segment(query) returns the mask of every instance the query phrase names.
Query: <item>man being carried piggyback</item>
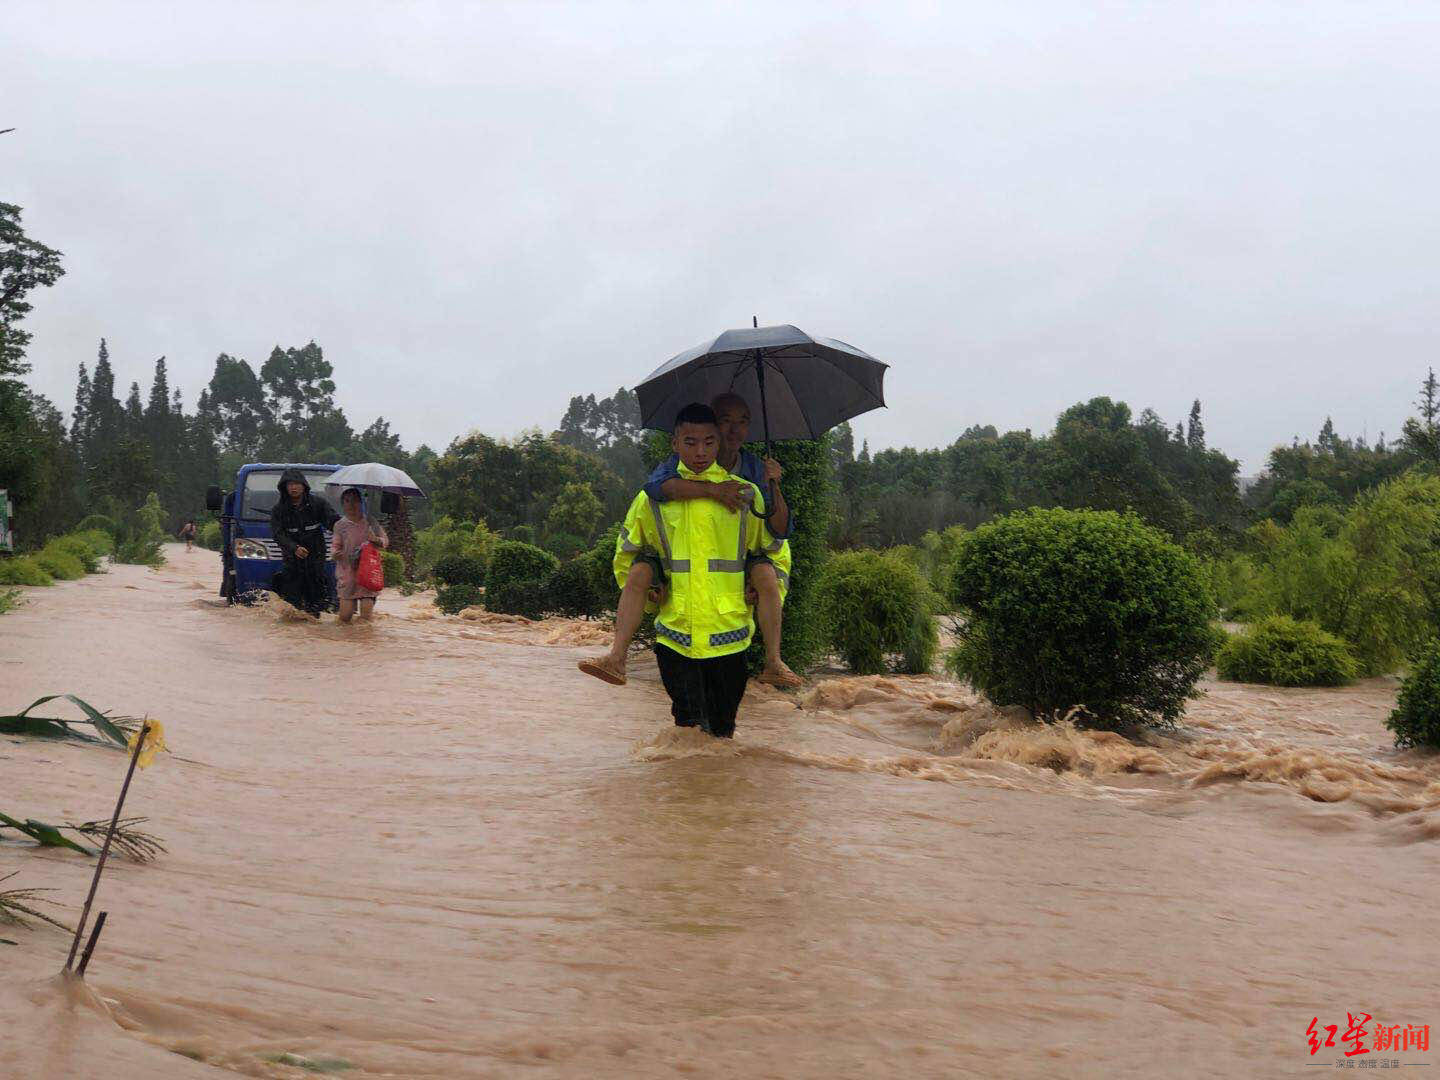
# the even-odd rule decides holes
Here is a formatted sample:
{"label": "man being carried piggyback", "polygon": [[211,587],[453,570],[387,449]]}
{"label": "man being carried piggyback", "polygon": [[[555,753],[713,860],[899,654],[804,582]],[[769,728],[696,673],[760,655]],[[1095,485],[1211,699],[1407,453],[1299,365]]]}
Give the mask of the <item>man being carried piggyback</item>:
{"label": "man being carried piggyback", "polygon": [[[749,438],[751,415],[743,397],[722,393],[711,402],[719,434],[718,465],[729,474],[718,483],[682,474],[679,450],[655,468],[642,492],[657,503],[703,499],[716,501],[735,514],[755,497],[751,485],[761,493],[756,503],[777,548],[793,532],[793,520],[778,483],[784,472],[775,459],[763,459],[741,448]],[[780,659],[784,590],[769,552],[748,555],[746,562],[747,599],[754,604],[767,658],[758,680],[784,689],[800,686],[804,681]],[[645,614],[647,596],[653,604],[666,583],[658,559],[642,558],[633,562],[617,611],[615,639],[608,655],[580,663],[581,670],[618,685],[624,685],[628,647]]]}
{"label": "man being carried piggyback", "polygon": [[[671,482],[735,489],[738,494],[697,495],[684,487],[662,501],[646,487],[634,499],[618,536],[614,567],[622,592],[617,612],[615,645],[606,657],[580,662],[580,670],[618,685],[624,683],[625,652],[646,610],[655,610],[656,658],[677,726],[698,726],[714,736],[730,737],[748,677],[744,654],[756,629],[748,597],[747,578],[763,560],[775,585],[777,609],[783,603],[790,567],[789,546],[766,527],[764,502],[757,485],[738,478],[716,461],[727,445],[714,409],[696,402],[679,411],[671,440],[678,459]],[[765,640],[778,662],[778,645]]]}

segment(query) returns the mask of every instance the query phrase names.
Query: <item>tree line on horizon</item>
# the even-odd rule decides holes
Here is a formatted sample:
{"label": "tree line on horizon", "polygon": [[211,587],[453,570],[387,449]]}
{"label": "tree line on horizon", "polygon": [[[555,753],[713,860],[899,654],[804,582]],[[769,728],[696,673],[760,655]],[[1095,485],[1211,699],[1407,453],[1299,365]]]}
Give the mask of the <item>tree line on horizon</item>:
{"label": "tree line on horizon", "polygon": [[[573,396],[552,432],[532,429],[510,439],[474,432],[455,437],[441,454],[424,444],[409,452],[382,416],[358,433],[336,402],[335,370],[318,343],[274,349],[257,371],[247,360],[221,352],[190,413],[162,355],[154,364],[148,395],[135,380],[121,401],[107,341],[101,339],[92,366],[79,362],[74,406],[68,423],[59,408],[24,385],[29,334],[19,325],[31,307],[26,296],[62,277],[61,254],[24,235],[18,207],[0,202],[0,483],[17,503],[19,536],[28,546],[65,531],[87,514],[130,511],[156,492],[170,528],[203,514],[205,488],[228,484],[245,461],[308,462],[380,461],[405,469],[433,498],[415,504],[418,527],[438,516],[485,523],[498,534],[552,547],[563,557],[592,542],[643,481],[657,448],[640,425],[638,398],[624,387],[607,397]],[[825,537],[833,549],[904,546],[955,525],[971,528],[1014,510],[1030,507],[1126,509],[1196,550],[1232,547],[1253,522],[1269,518],[1286,524],[1303,505],[1340,505],[1414,466],[1440,468],[1440,396],[1433,369],[1422,382],[1416,410],[1395,445],[1340,437],[1327,417],[1315,441],[1275,447],[1259,482],[1241,493],[1238,462],[1207,443],[1199,400],[1184,423],[1169,425],[1150,408],[1135,416],[1126,402],[1100,396],[1065,409],[1048,435],[972,423],[944,448],[857,449],[848,423],[827,437],[832,512]]]}

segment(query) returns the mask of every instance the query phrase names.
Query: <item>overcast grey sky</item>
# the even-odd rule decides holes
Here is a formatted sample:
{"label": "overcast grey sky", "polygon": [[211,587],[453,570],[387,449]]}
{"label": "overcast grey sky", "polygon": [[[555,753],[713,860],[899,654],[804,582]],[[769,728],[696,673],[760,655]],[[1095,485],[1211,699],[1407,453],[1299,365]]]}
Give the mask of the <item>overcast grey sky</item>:
{"label": "overcast grey sky", "polygon": [[853,342],[889,363],[888,408],[856,423],[872,445],[945,445],[973,422],[1044,431],[1069,403],[1106,393],[1176,421],[1200,397],[1210,440],[1257,471],[1273,443],[1314,434],[1328,412],[1342,434],[1397,432],[1427,365],[1439,359],[1440,6],[1433,2],[830,4],[85,4],[7,0],[0,23],[0,128],[0,199],[22,204],[29,233],[64,252],[67,277],[35,300],[34,385],[69,410],[77,368],[106,336],[120,385],[147,381],[160,353],[192,407],[221,350],[261,365],[272,346],[318,341],[336,368],[339,400],[358,429],[383,413],[411,448],[477,428],[500,435],[556,423],[570,395],[630,386],[671,355],[752,315]]}

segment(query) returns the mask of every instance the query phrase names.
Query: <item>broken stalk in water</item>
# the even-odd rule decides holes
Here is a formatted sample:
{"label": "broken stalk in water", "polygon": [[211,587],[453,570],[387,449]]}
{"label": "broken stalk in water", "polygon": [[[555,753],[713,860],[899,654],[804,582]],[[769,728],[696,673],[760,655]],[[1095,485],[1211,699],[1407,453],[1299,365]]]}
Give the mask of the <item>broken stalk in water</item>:
{"label": "broken stalk in water", "polygon": [[102,911],[98,914],[97,919],[77,969],[77,976],[83,978],[108,915],[107,911]]}
{"label": "broken stalk in water", "polygon": [[135,741],[126,775],[97,865],[88,895],[84,904],[64,970],[68,972],[73,964],[106,861],[121,812],[143,746],[150,728],[148,719],[142,725]]}

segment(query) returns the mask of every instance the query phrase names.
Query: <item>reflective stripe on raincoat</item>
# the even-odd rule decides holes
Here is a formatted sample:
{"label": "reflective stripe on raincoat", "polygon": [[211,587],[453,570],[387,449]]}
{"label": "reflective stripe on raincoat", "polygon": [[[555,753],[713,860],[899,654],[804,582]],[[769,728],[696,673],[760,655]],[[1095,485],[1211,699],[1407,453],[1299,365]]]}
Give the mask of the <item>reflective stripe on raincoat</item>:
{"label": "reflective stripe on raincoat", "polygon": [[743,651],[750,643],[755,627],[753,613],[745,598],[745,568],[747,555],[764,553],[774,565],[783,598],[788,588],[791,560],[788,542],[773,537],[755,508],[762,505],[758,489],[713,463],[704,473],[694,473],[681,463],[679,474],[686,479],[715,483],[737,480],[752,489],[752,503],[735,513],[714,499],[700,498],[655,501],[642,492],[633,500],[618,536],[614,564],[617,582],[623,587],[632,563],[643,552],[658,557],[670,580],[655,622],[657,641],[690,658],[703,659]]}

